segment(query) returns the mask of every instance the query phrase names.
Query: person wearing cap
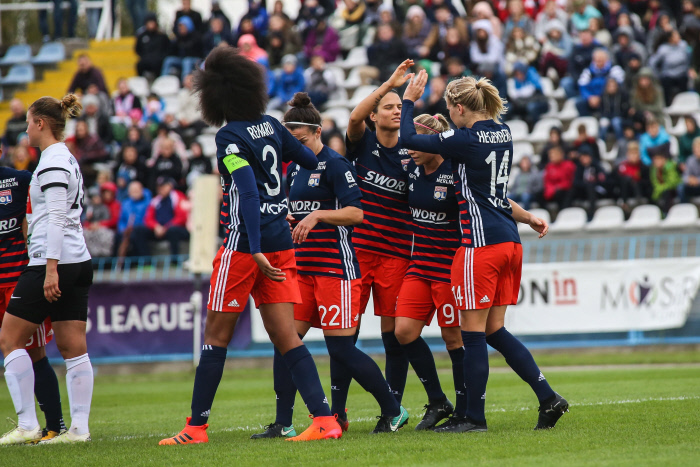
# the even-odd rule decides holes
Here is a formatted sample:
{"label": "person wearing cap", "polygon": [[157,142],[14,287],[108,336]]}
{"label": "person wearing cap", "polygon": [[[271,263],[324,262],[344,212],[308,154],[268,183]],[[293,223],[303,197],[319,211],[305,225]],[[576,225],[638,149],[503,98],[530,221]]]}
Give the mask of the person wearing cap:
{"label": "person wearing cap", "polygon": [[178,33],[171,43],[170,55],[164,59],[161,75],[171,74],[171,68],[180,68],[182,81],[195,68],[196,62],[202,58],[203,54],[202,41],[201,36],[192,19],[188,16],[182,16],[178,21],[177,25]]}
{"label": "person wearing cap", "polygon": [[615,33],[615,45],[612,46],[611,53],[614,60],[620,66],[625,67],[633,55],[637,55],[643,63],[646,60],[647,54],[646,48],[640,43],[635,40],[634,36],[634,32],[632,28],[628,26],[620,26]]}
{"label": "person wearing cap", "polygon": [[96,84],[100,91],[110,94],[105,83],[103,74],[101,70],[93,65],[88,54],[81,54],[78,58],[78,69],[74,75],[67,91],[68,94],[75,93],[79,88],[82,92],[86,91],[90,84]]}
{"label": "person wearing cap", "polygon": [[183,17],[188,17],[192,21],[193,29],[198,32],[203,32],[204,28],[201,14],[197,11],[191,8],[191,0],[182,0],[182,8],[176,12],[175,21],[173,27],[173,31],[176,37],[180,35],[179,20]]}
{"label": "person wearing cap", "polygon": [[502,63],[504,59],[504,47],[502,41],[494,35],[492,25],[489,20],[484,19],[473,22],[472,29],[474,37],[470,46],[470,58],[472,63],[478,68],[483,65],[499,74]]}
{"label": "person wearing cap", "polygon": [[555,19],[548,22],[545,27],[545,38],[541,49],[540,70],[541,74],[548,76],[556,82],[567,74],[569,59],[573,45],[563,22]]}
{"label": "person wearing cap", "polygon": [[170,48],[170,41],[166,34],[161,31],[158,24],[156,15],[150,12],[145,18],[144,27],[138,34],[136,40],[135,51],[139,58],[136,66],[137,74],[153,80],[161,72],[162,66]]}
{"label": "person wearing cap", "polygon": [[276,72],[270,93],[271,99],[267,108],[278,109],[282,110],[297,92],[303,92],[305,88],[305,83],[304,74],[302,68],[298,65],[298,61],[295,55],[289,54],[282,57],[282,69]]}
{"label": "person wearing cap", "polygon": [[156,182],[157,190],[157,196],[152,199],[146,211],[144,219],[144,225],[134,227],[131,236],[131,243],[136,256],[150,256],[151,252],[149,241],[155,241],[166,240],[169,244],[170,254],[174,256],[179,254],[180,243],[189,240],[189,233],[186,228],[189,212],[189,202],[184,194],[174,189],[176,181],[168,177],[159,177]]}

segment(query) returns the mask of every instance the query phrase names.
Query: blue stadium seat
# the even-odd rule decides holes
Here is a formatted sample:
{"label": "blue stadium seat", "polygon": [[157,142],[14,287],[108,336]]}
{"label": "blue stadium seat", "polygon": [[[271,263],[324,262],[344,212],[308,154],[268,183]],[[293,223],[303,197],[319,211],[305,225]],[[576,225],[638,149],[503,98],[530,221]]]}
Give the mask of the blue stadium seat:
{"label": "blue stadium seat", "polygon": [[32,54],[31,47],[26,44],[21,44],[19,45],[14,45],[9,48],[4,56],[0,60],[0,65],[12,65],[22,63],[29,63],[32,58]]}
{"label": "blue stadium seat", "polygon": [[11,67],[6,77],[0,82],[3,86],[8,85],[20,85],[29,83],[35,80],[35,74],[33,66],[29,64],[16,64]]}
{"label": "blue stadium seat", "polygon": [[35,57],[31,61],[32,64],[37,65],[49,65],[58,63],[66,59],[66,54],[64,45],[59,42],[51,42],[43,45]]}

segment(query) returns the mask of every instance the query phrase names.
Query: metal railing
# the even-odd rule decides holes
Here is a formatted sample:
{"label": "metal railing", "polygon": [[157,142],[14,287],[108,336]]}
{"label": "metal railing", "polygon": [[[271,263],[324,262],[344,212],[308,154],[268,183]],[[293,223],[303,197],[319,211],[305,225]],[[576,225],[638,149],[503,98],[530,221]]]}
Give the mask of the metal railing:
{"label": "metal railing", "polygon": [[[89,9],[102,9],[95,38],[97,40],[104,40],[120,37],[120,26],[114,27],[114,22],[112,18],[112,0],[82,0],[78,2],[78,8],[79,14]],[[47,10],[52,12],[55,9],[53,1],[46,2],[30,2],[8,3],[0,3],[0,19],[3,11]],[[70,8],[70,2],[64,1],[61,5],[62,10]],[[2,43],[2,23],[0,20],[0,46]]]}

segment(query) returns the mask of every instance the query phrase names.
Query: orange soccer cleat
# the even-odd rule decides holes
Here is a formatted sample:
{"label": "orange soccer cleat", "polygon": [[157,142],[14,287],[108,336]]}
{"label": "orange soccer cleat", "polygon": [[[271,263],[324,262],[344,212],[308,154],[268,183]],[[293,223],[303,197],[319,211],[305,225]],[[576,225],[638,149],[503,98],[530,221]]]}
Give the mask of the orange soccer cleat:
{"label": "orange soccer cleat", "polygon": [[200,426],[190,426],[191,417],[187,417],[185,428],[177,435],[173,437],[164,439],[159,442],[159,445],[195,444],[202,443],[208,443],[208,437],[206,431],[209,425],[207,424]]}
{"label": "orange soccer cleat", "polygon": [[346,407],[345,412],[345,418],[343,419],[339,417],[339,414],[334,414],[334,418],[335,417],[343,432],[347,432],[349,428],[349,421],[347,418],[347,413],[348,409]]}
{"label": "orange soccer cleat", "polygon": [[337,439],[342,437],[342,430],[335,417],[335,416],[314,417],[311,415],[309,416],[314,419],[312,425],[299,435],[288,439],[285,441],[308,441],[326,439]]}

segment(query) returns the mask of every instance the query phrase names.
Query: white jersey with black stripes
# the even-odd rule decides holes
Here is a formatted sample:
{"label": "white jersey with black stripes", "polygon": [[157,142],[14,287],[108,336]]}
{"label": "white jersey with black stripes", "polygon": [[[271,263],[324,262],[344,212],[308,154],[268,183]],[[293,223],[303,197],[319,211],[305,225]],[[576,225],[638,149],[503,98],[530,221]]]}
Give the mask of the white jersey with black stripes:
{"label": "white jersey with black stripes", "polygon": [[49,206],[45,191],[54,188],[66,189],[65,220],[62,226],[63,238],[62,245],[59,246],[60,258],[52,258],[58,259],[60,264],[81,263],[91,258],[86,246],[81,225],[81,219],[85,195],[82,175],[77,161],[64,143],[55,143],[43,151],[38,165],[31,179],[27,209],[29,266],[46,265],[49,249],[49,211]]}

